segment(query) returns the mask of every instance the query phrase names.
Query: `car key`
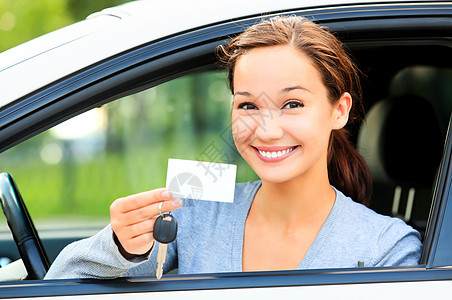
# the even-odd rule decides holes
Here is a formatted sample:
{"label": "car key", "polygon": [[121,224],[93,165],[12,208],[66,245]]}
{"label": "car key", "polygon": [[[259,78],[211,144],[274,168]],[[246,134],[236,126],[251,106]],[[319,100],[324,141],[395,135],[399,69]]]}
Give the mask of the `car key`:
{"label": "car key", "polygon": [[155,240],[159,242],[159,247],[158,251],[157,260],[158,264],[156,274],[157,279],[161,279],[163,272],[163,265],[166,259],[167,248],[168,244],[172,242],[176,239],[177,233],[177,223],[176,218],[169,213],[160,214],[154,225],[154,229],[153,234]]}

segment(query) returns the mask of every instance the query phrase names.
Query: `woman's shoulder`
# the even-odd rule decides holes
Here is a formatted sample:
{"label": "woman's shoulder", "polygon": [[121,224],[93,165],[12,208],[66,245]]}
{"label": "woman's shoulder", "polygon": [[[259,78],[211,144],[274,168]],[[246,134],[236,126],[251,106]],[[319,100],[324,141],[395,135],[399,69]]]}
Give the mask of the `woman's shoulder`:
{"label": "woman's shoulder", "polygon": [[398,231],[401,229],[412,230],[412,227],[406,224],[403,220],[396,218],[380,214],[369,208],[360,203],[355,202],[351,198],[346,196],[340,191],[336,190],[337,194],[336,200],[345,221],[351,223],[356,224],[360,224],[364,229],[373,230],[379,231],[386,227],[395,229]]}
{"label": "woman's shoulder", "polygon": [[373,245],[373,249],[374,265],[410,265],[414,262],[419,259],[421,246],[420,235],[417,231],[400,219],[379,214],[363,205],[354,201],[337,190],[338,194],[336,200],[339,207],[340,214],[338,223],[339,231],[347,232],[353,243],[361,243],[365,246]]}

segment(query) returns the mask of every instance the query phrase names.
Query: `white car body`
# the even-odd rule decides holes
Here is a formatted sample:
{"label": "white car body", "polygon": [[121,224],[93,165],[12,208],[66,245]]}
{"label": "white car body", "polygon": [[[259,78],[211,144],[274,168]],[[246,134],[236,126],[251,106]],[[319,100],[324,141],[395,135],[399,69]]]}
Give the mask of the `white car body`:
{"label": "white car body", "polygon": [[[336,0],[314,1],[275,0],[255,1],[232,0],[228,1],[195,0],[152,1],[133,2],[92,14],[85,20],[40,37],[6,51],[0,54],[0,109],[33,92],[75,72],[136,47],[191,29],[200,28],[223,21],[229,21],[244,17],[265,15],[269,12],[289,11],[302,8],[317,8],[344,5],[357,5],[375,3],[402,3],[406,1],[340,1]],[[339,284],[287,286],[276,286],[249,288],[226,288],[104,294],[76,295],[39,297],[35,299],[120,299],[141,298],[190,299],[247,299],[261,297],[265,299],[274,299],[280,297],[292,297],[312,299],[428,299],[434,290],[436,299],[451,299],[452,279],[438,280],[427,278],[422,281],[396,282],[372,282]],[[196,277],[187,277],[186,280],[196,280]],[[401,273],[412,269],[398,269]],[[163,280],[171,281],[176,279],[170,277]],[[360,271],[356,270],[355,275],[359,276]],[[204,280],[214,280],[214,276]],[[422,3],[427,1],[411,1]],[[2,290],[0,286],[0,299]]]}

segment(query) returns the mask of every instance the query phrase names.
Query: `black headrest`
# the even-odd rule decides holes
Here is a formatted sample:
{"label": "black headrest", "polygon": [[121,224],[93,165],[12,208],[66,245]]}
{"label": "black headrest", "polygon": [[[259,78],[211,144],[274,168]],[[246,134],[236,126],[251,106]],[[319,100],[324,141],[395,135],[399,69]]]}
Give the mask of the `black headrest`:
{"label": "black headrest", "polygon": [[367,114],[359,133],[357,147],[369,166],[374,180],[379,181],[387,181],[399,184],[431,185],[441,158],[443,143],[440,125],[432,105],[424,98],[413,95],[406,95],[384,99],[375,104]]}

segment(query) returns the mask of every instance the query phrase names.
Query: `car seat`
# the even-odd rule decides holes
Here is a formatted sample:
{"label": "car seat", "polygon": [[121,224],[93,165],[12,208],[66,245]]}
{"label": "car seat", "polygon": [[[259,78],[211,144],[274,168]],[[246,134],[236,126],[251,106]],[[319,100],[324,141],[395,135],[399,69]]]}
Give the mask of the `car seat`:
{"label": "car seat", "polygon": [[424,98],[413,95],[405,95],[383,99],[373,105],[367,114],[358,134],[357,148],[369,166],[373,179],[373,189],[371,201],[371,208],[382,214],[399,217],[419,231],[422,235],[424,234],[432,199],[434,178],[441,159],[443,144],[443,140],[439,121],[431,104]]}

